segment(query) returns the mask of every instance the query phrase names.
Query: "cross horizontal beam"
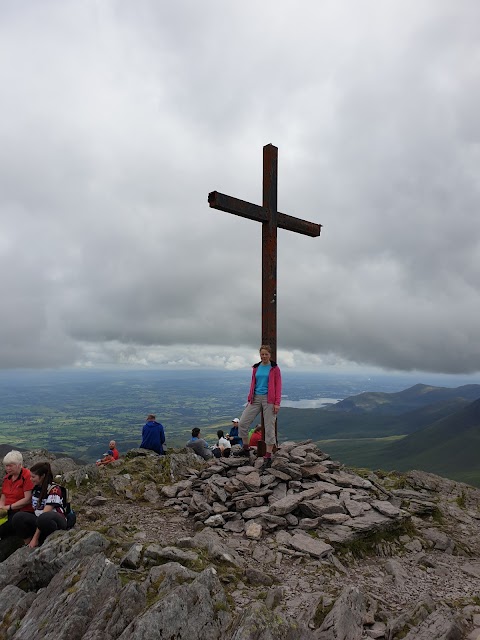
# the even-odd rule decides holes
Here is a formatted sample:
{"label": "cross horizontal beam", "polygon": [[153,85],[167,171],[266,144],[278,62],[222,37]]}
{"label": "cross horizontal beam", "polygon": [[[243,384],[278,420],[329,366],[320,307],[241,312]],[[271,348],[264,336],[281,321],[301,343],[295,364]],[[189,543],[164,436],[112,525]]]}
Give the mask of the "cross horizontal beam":
{"label": "cross horizontal beam", "polygon": [[[249,219],[264,223],[269,223],[269,215],[266,208],[214,191],[209,193],[208,197],[208,201],[211,208],[218,209],[227,212]],[[278,216],[277,227],[312,237],[316,237],[320,235],[322,225],[310,222],[278,212]]]}

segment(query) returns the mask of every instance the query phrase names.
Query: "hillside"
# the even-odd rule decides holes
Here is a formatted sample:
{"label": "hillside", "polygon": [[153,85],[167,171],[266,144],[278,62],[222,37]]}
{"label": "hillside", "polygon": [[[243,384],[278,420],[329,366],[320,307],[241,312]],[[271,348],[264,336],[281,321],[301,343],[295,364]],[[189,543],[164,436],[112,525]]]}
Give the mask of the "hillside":
{"label": "hillside", "polygon": [[285,437],[312,437],[321,447],[346,464],[369,468],[391,470],[405,470],[416,468],[441,474],[451,478],[480,486],[480,470],[476,455],[478,448],[477,432],[479,424],[476,416],[480,385],[466,385],[455,388],[435,387],[418,384],[403,391],[394,393],[364,393],[349,397],[335,405],[320,409],[296,410],[282,410],[280,426],[284,428]]}
{"label": "hillside", "polygon": [[[353,640],[376,638],[380,640],[459,640],[480,635],[479,577],[480,573],[480,490],[419,471],[406,474],[359,474],[338,464],[308,441],[285,443],[274,457],[272,467],[265,472],[252,454],[251,459],[227,458],[203,463],[190,451],[172,451],[165,457],[136,449],[108,467],[79,466],[67,459],[54,459],[51,464],[71,487],[73,503],[79,515],[76,529],[52,534],[40,549],[20,548],[0,563],[0,638],[14,640],[156,640],[163,637],[179,640]],[[46,451],[27,453],[28,462],[51,456]]]}
{"label": "hillside", "polygon": [[426,406],[461,399],[473,401],[480,398],[480,385],[474,384],[466,385],[455,388],[435,387],[422,384],[417,384],[401,392],[391,393],[368,392],[349,397],[338,403],[326,409],[332,412],[347,412],[360,414],[364,413],[386,415],[399,415]]}
{"label": "hillside", "polygon": [[402,440],[386,446],[381,454],[388,469],[394,465],[399,471],[411,468],[419,468],[439,474],[448,476],[461,470],[462,473],[477,472],[479,465],[480,437],[480,399],[456,412],[436,421],[424,428],[403,438]]}

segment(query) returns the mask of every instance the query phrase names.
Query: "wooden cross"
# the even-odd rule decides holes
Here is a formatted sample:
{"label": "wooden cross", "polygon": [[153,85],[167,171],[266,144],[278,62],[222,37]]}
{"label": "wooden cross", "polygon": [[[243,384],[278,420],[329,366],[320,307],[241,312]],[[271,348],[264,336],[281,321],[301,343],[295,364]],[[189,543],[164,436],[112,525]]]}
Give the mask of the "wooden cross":
{"label": "wooden cross", "polygon": [[313,223],[278,212],[277,207],[277,186],[278,148],[269,144],[263,147],[263,194],[262,207],[215,191],[208,194],[208,200],[210,207],[263,223],[262,225],[262,344],[269,344],[272,350],[271,359],[276,361],[277,339],[277,227],[312,237],[319,237],[322,225]]}

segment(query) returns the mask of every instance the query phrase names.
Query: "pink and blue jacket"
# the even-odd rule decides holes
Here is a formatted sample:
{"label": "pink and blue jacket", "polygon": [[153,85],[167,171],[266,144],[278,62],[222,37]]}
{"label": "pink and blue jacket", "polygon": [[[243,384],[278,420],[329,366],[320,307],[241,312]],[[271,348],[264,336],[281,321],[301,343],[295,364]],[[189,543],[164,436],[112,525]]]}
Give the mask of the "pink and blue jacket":
{"label": "pink and blue jacket", "polygon": [[[268,380],[267,403],[276,405],[280,405],[281,399],[281,388],[282,386],[280,369],[276,362],[270,361],[271,367]],[[259,362],[253,365],[250,391],[247,399],[248,403],[252,402],[254,395],[257,369],[261,362]]]}

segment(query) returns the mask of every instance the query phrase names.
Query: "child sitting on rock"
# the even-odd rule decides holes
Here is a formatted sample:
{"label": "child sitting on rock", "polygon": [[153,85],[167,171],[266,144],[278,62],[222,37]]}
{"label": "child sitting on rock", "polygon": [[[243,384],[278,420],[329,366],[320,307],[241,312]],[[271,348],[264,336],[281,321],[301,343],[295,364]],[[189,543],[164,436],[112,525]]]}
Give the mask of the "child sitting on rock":
{"label": "child sitting on rock", "polygon": [[225,438],[223,430],[218,430],[217,432],[218,442],[216,446],[213,450],[213,454],[216,458],[225,457],[229,457],[231,452],[231,445],[230,441]]}

